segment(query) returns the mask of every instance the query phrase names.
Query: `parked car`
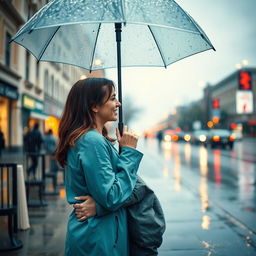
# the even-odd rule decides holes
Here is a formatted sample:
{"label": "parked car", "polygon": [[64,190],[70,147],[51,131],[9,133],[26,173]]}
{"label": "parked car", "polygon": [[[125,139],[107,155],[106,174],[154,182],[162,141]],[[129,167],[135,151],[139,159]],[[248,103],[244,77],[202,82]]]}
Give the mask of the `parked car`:
{"label": "parked car", "polygon": [[208,139],[208,143],[210,144],[212,148],[214,148],[218,146],[222,146],[220,147],[225,148],[228,146],[231,150],[233,147],[235,139],[235,136],[231,134],[232,133],[228,130],[224,129],[214,129],[209,131]]}
{"label": "parked car", "polygon": [[208,135],[208,130],[197,130],[193,132],[192,136],[191,141],[193,144],[197,144],[197,145],[201,144],[205,146],[207,145]]}

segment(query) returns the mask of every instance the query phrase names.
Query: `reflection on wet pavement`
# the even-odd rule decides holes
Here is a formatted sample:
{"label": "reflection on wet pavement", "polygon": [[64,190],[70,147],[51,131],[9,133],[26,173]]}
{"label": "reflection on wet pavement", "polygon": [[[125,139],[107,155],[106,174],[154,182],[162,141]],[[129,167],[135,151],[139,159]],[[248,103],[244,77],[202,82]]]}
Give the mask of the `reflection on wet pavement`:
{"label": "reflection on wet pavement", "polygon": [[142,173],[142,175],[155,191],[160,198],[166,216],[167,224],[167,228],[159,255],[197,255],[212,255],[231,256],[252,255],[256,254],[255,177],[255,163],[243,160],[252,156],[245,157],[242,150],[239,147],[242,143],[235,145],[233,151],[222,149],[212,149],[201,146],[195,146],[188,143],[166,142],[162,143],[162,149],[155,157],[156,165],[160,166],[162,160],[162,177],[153,178],[154,172],[147,173],[150,168],[147,164],[147,152],[151,152],[150,157],[153,162],[154,155],[153,152],[154,146],[153,140],[145,151],[144,159],[145,161],[141,169],[148,170]]}
{"label": "reflection on wet pavement", "polygon": [[239,161],[238,164],[238,178],[239,190],[239,194],[240,200],[248,200],[253,199],[255,190],[255,173],[256,171],[255,166],[256,165],[246,161]]}
{"label": "reflection on wet pavement", "polygon": [[215,182],[218,188],[221,182],[221,154],[220,150],[215,149],[213,152],[214,156],[214,166],[215,178]]}
{"label": "reflection on wet pavement", "polygon": [[179,147],[174,147],[174,167],[173,176],[175,180],[175,188],[178,192],[181,188],[181,172],[180,170],[181,166],[181,162],[179,153],[177,152],[178,148]]}
{"label": "reflection on wet pavement", "polygon": [[188,167],[190,167],[191,157],[191,145],[187,143],[185,145],[185,150],[184,148],[185,152],[185,158],[187,166]]}

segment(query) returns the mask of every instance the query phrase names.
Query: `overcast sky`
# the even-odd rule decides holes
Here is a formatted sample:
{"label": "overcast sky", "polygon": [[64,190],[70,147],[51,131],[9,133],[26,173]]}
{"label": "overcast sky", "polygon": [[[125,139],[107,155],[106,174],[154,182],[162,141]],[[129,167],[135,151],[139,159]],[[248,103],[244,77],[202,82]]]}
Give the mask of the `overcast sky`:
{"label": "overcast sky", "polygon": [[[161,68],[122,68],[123,95],[129,95],[134,100],[134,104],[143,109],[142,113],[136,121],[132,125],[133,129],[142,131],[148,127],[152,127],[157,121],[170,112],[178,105],[182,105],[202,97],[202,88],[205,83],[217,83],[236,69],[236,64],[241,64],[244,59],[249,61],[249,66],[256,66],[256,0],[176,0],[198,23],[206,33],[216,49],[216,52],[211,50],[187,58],[171,65],[167,69]],[[110,69],[106,71],[107,77],[116,81],[116,69]]]}

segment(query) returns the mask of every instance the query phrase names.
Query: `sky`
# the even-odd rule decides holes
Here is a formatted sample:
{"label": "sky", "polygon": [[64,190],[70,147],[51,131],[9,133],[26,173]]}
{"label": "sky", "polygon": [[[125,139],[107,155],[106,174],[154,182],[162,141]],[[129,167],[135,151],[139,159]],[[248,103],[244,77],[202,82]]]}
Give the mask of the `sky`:
{"label": "sky", "polygon": [[[216,49],[216,51],[210,50],[187,58],[170,65],[167,69],[163,68],[122,68],[122,75],[123,95],[132,98],[132,103],[142,110],[135,121],[131,124],[131,128],[137,131],[142,131],[153,126],[171,112],[178,106],[187,104],[192,101],[202,98],[203,92],[203,87],[208,83],[214,85],[236,70],[236,64],[243,64],[243,60],[247,60],[250,67],[256,67],[256,0],[177,0],[176,2],[190,14],[197,22],[205,32]],[[105,76],[113,80],[117,83],[117,75],[115,69],[108,69]]]}

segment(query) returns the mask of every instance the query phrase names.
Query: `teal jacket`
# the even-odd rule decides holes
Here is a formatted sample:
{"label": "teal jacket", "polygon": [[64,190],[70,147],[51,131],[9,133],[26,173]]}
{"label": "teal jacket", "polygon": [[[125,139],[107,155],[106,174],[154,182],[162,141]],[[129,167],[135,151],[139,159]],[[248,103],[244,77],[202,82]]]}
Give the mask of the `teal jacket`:
{"label": "teal jacket", "polygon": [[106,215],[92,217],[82,222],[77,221],[74,210],[70,213],[67,229],[65,252],[65,256],[81,256],[85,255],[96,256],[129,256],[127,222],[126,208],[121,207],[127,198],[131,195],[136,183],[138,168],[143,155],[135,149],[127,147],[123,147],[120,155],[111,143],[95,130],[90,130],[79,139],[75,147],[71,148],[68,154],[67,165],[65,172],[66,178],[65,180],[67,200],[70,204],[77,203],[74,197],[84,195],[90,195],[97,201],[97,212],[104,208],[111,212]]}

